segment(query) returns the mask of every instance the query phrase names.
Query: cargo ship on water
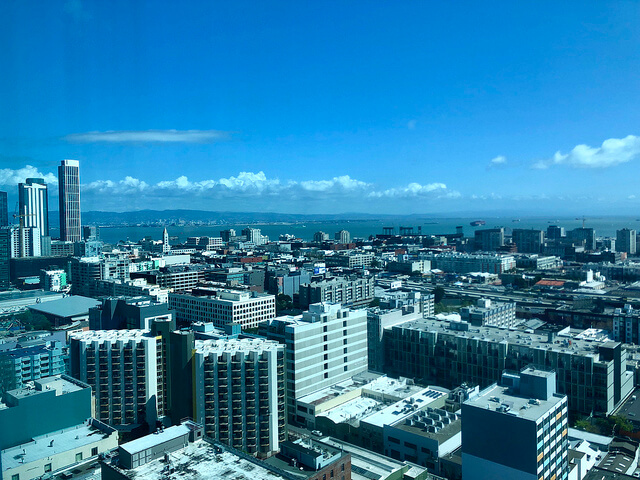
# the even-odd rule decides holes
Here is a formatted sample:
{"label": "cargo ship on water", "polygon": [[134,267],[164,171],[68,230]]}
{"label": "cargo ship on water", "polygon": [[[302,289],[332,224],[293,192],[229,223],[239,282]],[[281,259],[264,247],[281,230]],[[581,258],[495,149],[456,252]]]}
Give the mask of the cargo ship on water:
{"label": "cargo ship on water", "polygon": [[485,225],[487,223],[483,220],[478,220],[470,222],[470,225],[474,227],[481,226]]}

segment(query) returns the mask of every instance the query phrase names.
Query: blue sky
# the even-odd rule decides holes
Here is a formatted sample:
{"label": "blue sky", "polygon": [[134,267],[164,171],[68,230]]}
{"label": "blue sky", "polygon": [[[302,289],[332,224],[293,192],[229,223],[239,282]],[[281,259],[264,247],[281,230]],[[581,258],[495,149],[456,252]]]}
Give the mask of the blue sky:
{"label": "blue sky", "polygon": [[55,206],[55,166],[64,158],[80,159],[84,211],[181,208],[302,213],[438,213],[514,211],[523,214],[638,214],[640,142],[640,2],[284,2],[46,1],[8,0],[0,3],[0,112],[0,188],[13,192],[24,176],[43,175],[52,183],[50,202]]}

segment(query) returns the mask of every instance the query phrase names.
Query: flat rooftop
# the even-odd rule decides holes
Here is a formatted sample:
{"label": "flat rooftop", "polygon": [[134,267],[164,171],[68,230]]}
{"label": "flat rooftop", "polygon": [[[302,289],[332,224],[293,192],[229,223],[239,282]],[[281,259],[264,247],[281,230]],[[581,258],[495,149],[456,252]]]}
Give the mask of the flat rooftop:
{"label": "flat rooftop", "polygon": [[[215,478],[239,480],[272,480],[285,478],[253,462],[237,456],[225,450],[216,452],[216,448],[202,439],[188,445],[184,448],[168,454],[170,465],[174,470],[173,478],[188,479],[199,479],[206,480]],[[120,468],[110,465],[122,475],[131,479],[142,480],[142,479],[155,480],[165,477],[167,465],[162,457],[130,470]]]}
{"label": "flat rooftop", "polygon": [[64,298],[34,305],[29,306],[29,309],[33,311],[64,318],[87,314],[90,308],[98,306],[102,303],[92,298],[77,296],[69,296]]}
{"label": "flat rooftop", "polygon": [[116,431],[101,430],[86,423],[81,425],[35,437],[31,442],[6,449],[1,452],[3,470],[13,469],[22,465],[65,452],[75,450],[94,443],[109,436]]}
{"label": "flat rooftop", "polygon": [[[57,396],[85,389],[91,387],[68,377],[69,379],[64,378],[59,375],[54,375],[25,383],[21,388],[9,391],[5,393],[6,399],[10,404],[14,402],[10,400],[19,400],[24,398],[41,394],[44,392],[54,390]],[[11,408],[6,403],[0,402],[0,409],[7,408]]]}
{"label": "flat rooftop", "polygon": [[259,338],[249,338],[237,339],[233,338],[231,339],[209,340],[195,340],[195,348],[198,353],[208,354],[211,353],[218,354],[224,352],[230,353],[275,350],[284,349],[284,346],[276,341]]}
{"label": "flat rooftop", "polygon": [[181,425],[177,425],[167,428],[160,432],[153,433],[132,441],[126,443],[120,446],[121,449],[133,455],[134,454],[163,443],[180,437],[190,432],[189,426],[182,424]]}
{"label": "flat rooftop", "polygon": [[498,343],[505,342],[509,344],[519,344],[534,348],[593,357],[597,361],[599,357],[599,346],[606,346],[612,347],[618,344],[605,337],[587,335],[587,338],[580,337],[581,333],[574,331],[559,333],[549,343],[549,337],[545,334],[528,333],[504,327],[486,326],[479,327],[469,325],[468,330],[455,330],[455,326],[464,327],[464,322],[450,322],[424,319],[404,323],[392,328],[453,335],[460,337],[470,338],[489,341]]}
{"label": "flat rooftop", "polygon": [[362,420],[368,424],[374,425],[381,428],[385,425],[391,425],[403,420],[410,416],[416,411],[424,409],[437,400],[448,394],[441,390],[436,390],[431,387],[426,387],[420,392],[410,397],[399,401],[369,416]]}
{"label": "flat rooftop", "polygon": [[509,393],[510,388],[498,385],[492,385],[484,390],[477,396],[466,401],[465,405],[492,411],[499,411],[506,408],[505,415],[510,415],[522,418],[528,420],[535,421],[550,409],[560,403],[564,397],[563,395],[553,396],[546,400],[531,399],[527,397],[516,396]]}
{"label": "flat rooftop", "polygon": [[72,333],[69,337],[76,339],[83,340],[81,341],[114,342],[120,340],[126,341],[133,339],[137,339],[150,336],[150,330],[135,329],[133,330],[94,330]]}

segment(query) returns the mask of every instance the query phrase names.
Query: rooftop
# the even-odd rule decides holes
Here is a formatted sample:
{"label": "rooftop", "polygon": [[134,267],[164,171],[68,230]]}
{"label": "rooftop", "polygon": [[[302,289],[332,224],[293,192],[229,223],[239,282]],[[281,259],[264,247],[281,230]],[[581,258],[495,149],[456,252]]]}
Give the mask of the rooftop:
{"label": "rooftop", "polygon": [[547,400],[531,399],[528,397],[516,396],[509,393],[510,388],[494,384],[482,391],[478,396],[471,398],[465,402],[465,405],[486,410],[494,411],[528,420],[535,421],[541,417],[553,407],[563,401],[566,397],[563,395],[555,394]]}
{"label": "rooftop", "polygon": [[6,403],[0,402],[0,409],[4,408],[8,408],[21,399],[40,394],[49,391],[55,391],[57,396],[85,389],[90,387],[72,378],[65,375],[54,375],[25,383],[23,387],[18,389],[12,390],[5,393],[5,399]]}
{"label": "rooftop", "polygon": [[99,342],[105,342],[126,341],[134,339],[150,338],[150,333],[148,330],[136,329],[131,330],[92,330],[79,332],[75,332],[70,335],[70,338],[88,342],[96,341]]}
{"label": "rooftop", "polygon": [[277,342],[272,340],[268,340],[260,338],[249,338],[237,339],[233,338],[231,339],[209,340],[195,340],[195,348],[198,353],[208,354],[211,353],[218,354],[224,352],[228,353],[273,350],[284,349],[284,346]]}
{"label": "rooftop", "polygon": [[437,390],[431,387],[426,387],[420,392],[410,397],[399,401],[367,417],[364,421],[369,424],[381,427],[388,425],[394,424],[407,418],[417,411],[424,409],[435,401],[442,397],[446,397],[447,393],[441,390]]}
{"label": "rooftop", "polygon": [[125,443],[119,447],[132,455],[145,450],[149,448],[177,438],[189,433],[190,429],[185,423],[167,428],[162,431],[157,431],[156,433],[147,435],[132,441]]}
{"label": "rooftop", "polygon": [[[253,462],[237,456],[223,449],[218,448],[204,441],[200,440],[189,444],[184,448],[168,454],[169,460],[168,465],[161,457],[134,469],[128,470],[112,466],[122,475],[131,479],[141,480],[145,479],[154,480],[161,478],[178,478],[182,480],[193,479],[193,480],[219,478],[239,480],[275,480],[283,477]],[[172,469],[173,473],[169,474]]]}
{"label": "rooftop", "polygon": [[117,431],[108,426],[95,421],[91,421],[84,424],[35,437],[32,442],[16,446],[2,451],[2,467],[5,471],[13,468],[67,451],[74,450],[91,444],[108,437]]}
{"label": "rooftop", "polygon": [[599,347],[606,345],[611,347],[618,344],[602,336],[583,338],[577,332],[561,332],[549,342],[549,336],[543,334],[527,333],[504,327],[486,326],[479,327],[469,325],[464,322],[446,322],[427,319],[413,320],[392,328],[397,329],[407,329],[428,332],[444,333],[461,337],[471,338],[499,343],[504,342],[511,344],[520,344],[535,348],[592,357],[597,361],[599,357]]}
{"label": "rooftop", "polygon": [[90,308],[98,306],[101,302],[92,298],[90,298],[79,296],[69,296],[61,299],[33,305],[29,307],[32,311],[38,312],[59,317],[71,317],[84,314],[88,314]]}

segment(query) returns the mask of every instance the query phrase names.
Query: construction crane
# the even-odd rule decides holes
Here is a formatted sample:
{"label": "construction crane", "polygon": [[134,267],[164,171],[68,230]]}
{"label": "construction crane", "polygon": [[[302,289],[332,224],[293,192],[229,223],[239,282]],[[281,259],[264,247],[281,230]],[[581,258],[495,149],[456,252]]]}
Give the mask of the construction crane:
{"label": "construction crane", "polygon": [[16,203],[15,212],[17,212],[13,214],[13,219],[18,218],[19,226],[20,230],[24,228],[24,218],[26,217],[37,216],[37,214],[33,213],[29,214],[25,213],[20,214],[19,211],[19,205],[20,204]]}
{"label": "construction crane", "polygon": [[584,215],[583,217],[576,218],[576,220],[581,220],[582,222],[582,227],[584,230],[585,226],[585,223],[587,219]]}

